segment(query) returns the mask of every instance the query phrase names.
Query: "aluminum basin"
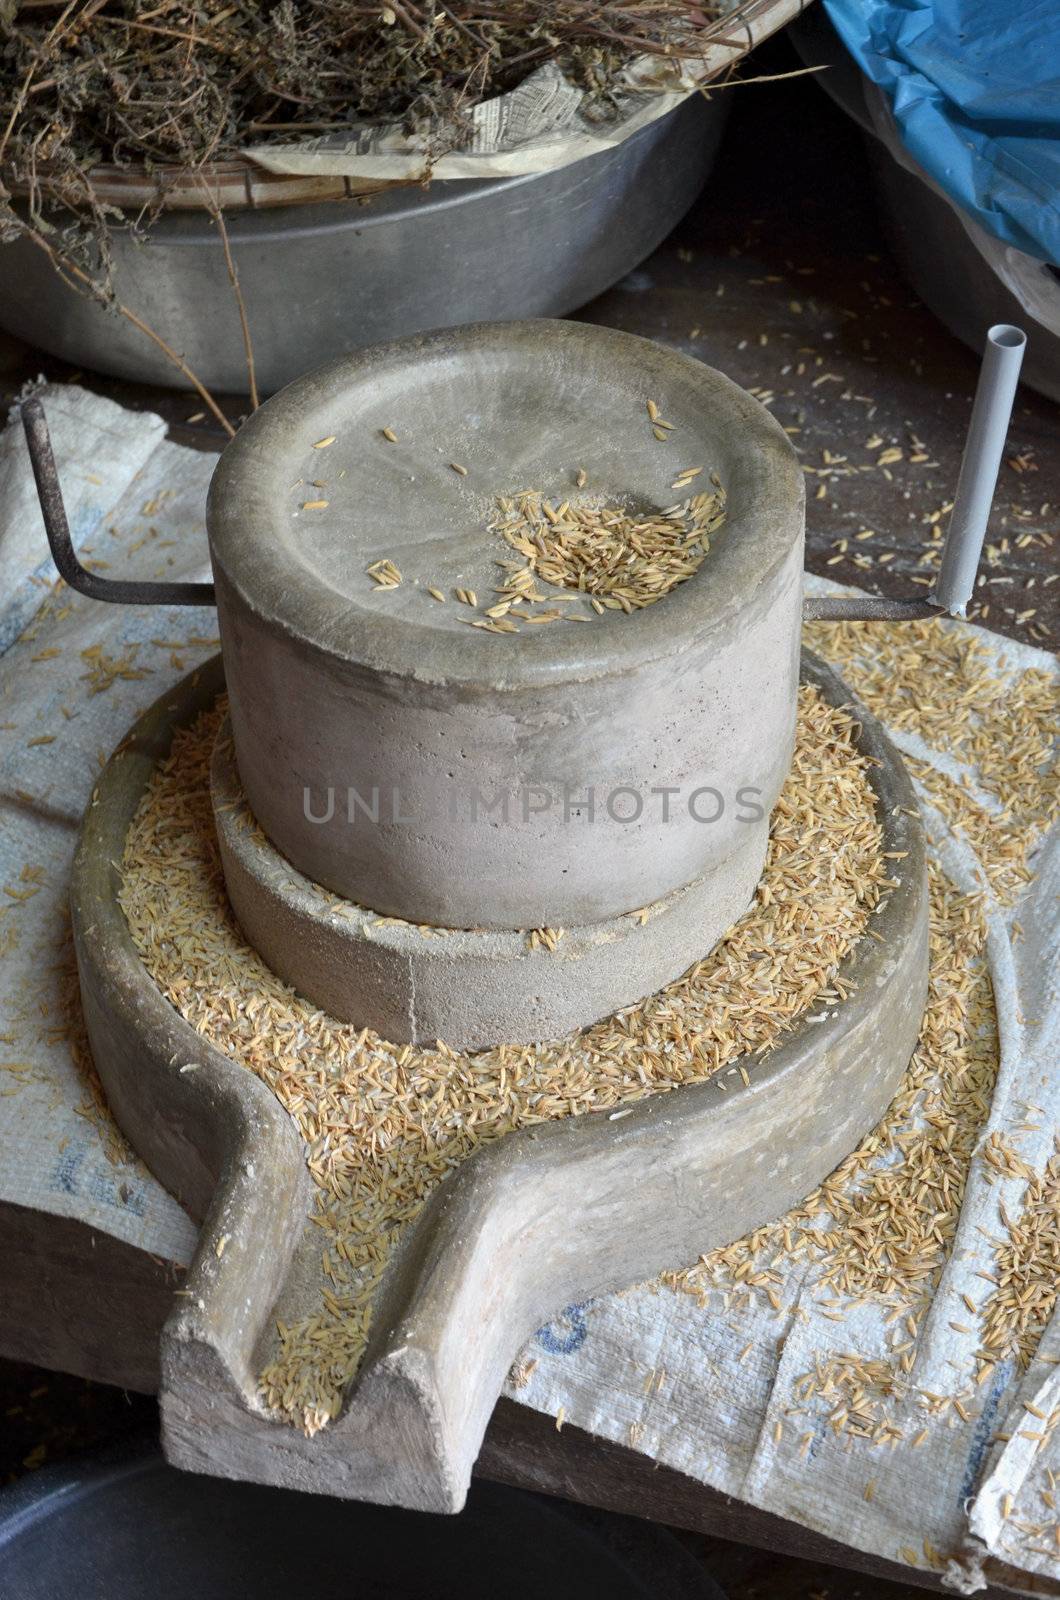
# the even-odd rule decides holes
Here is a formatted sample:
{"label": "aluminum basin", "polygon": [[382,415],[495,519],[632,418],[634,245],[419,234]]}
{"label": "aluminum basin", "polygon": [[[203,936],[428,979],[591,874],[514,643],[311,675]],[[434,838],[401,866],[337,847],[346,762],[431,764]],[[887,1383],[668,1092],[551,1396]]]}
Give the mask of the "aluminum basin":
{"label": "aluminum basin", "polygon": [[[554,172],[488,181],[439,181],[427,189],[400,187],[367,198],[230,213],[226,222],[248,315],[260,389],[267,394],[344,353],[433,327],[567,313],[601,293],[652,252],[692,204],[714,162],[729,99],[696,96],[621,144]],[[177,349],[205,385],[219,392],[247,392],[247,373],[238,314],[216,226],[205,212],[171,212],[160,216],[144,244],[121,232],[113,235],[117,296]],[[148,339],[115,313],[70,289],[31,243],[20,241],[0,249],[0,326],[57,356],[128,380],[187,388],[178,370]]]}

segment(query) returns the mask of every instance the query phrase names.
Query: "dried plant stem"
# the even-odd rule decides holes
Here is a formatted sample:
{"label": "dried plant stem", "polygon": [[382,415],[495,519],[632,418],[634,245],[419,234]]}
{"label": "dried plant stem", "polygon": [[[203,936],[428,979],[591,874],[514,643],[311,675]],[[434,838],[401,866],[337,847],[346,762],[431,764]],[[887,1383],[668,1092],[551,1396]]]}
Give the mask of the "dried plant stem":
{"label": "dried plant stem", "polygon": [[399,0],[391,0],[390,8],[404,25],[417,37],[423,39],[427,38],[427,33],[422,23],[416,21],[409,13]]}
{"label": "dried plant stem", "polygon": [[178,353],[152,328],[121,302],[116,302],[116,310],[141,332],[149,338],[189,381],[209,410],[230,438],[235,436],[236,430],[217,404],[210,392]]}
{"label": "dried plant stem", "polygon": [[[234,437],[236,431],[205,386],[180,355],[153,328],[122,302],[114,301],[116,311],[155,344],[188,381],[229,437]],[[34,228],[25,227],[22,235],[43,251],[60,273],[69,273],[94,294],[99,290],[89,274],[57,249]]]}
{"label": "dried plant stem", "polygon": [[[0,143],[0,161],[2,161],[12,132],[30,91],[38,64],[35,60],[30,66],[14,102],[10,116]],[[75,4],[75,0],[69,0],[44,41],[44,49],[48,48],[59,35]]]}
{"label": "dried plant stem", "polygon": [[237,304],[246,363],[248,382],[248,390],[251,409],[256,410],[260,403],[257,385],[253,347],[246,308],[230,246],[230,242],[222,209],[215,201],[207,201],[208,208],[217,226],[223,247],[228,276]]}
{"label": "dried plant stem", "polygon": [[[726,78],[722,81],[712,80],[708,83],[699,86],[699,92],[707,98],[717,90],[729,87],[778,82],[810,75],[815,75],[829,68],[823,66],[810,66],[774,74],[760,75],[745,78],[734,75]],[[740,47],[738,41],[719,40],[716,42]]]}
{"label": "dried plant stem", "polygon": [[16,97],[12,106],[11,112],[0,141],[0,161],[2,161],[11,135],[18,117],[21,113],[32,84],[36,62],[30,68]]}

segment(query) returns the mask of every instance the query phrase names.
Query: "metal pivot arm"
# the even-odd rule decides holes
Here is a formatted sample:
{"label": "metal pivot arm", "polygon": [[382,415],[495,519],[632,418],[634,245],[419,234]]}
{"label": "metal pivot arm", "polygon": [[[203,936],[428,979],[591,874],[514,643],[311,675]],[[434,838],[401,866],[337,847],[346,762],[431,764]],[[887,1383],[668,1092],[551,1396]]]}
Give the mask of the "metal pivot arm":
{"label": "metal pivot arm", "polygon": [[989,329],[951,517],[935,587],[931,598],[896,599],[868,597],[804,599],[803,620],[908,620],[945,614],[963,616],[973,591],[1026,343],[1026,335],[1016,327],[999,323]]}
{"label": "metal pivot arm", "polygon": [[[1026,343],[1026,335],[1016,327],[999,323],[988,330],[982,366],[939,573],[931,598],[843,597],[807,598],[803,603],[803,620],[910,620],[944,614],[963,616],[972,594]],[[68,586],[96,600],[129,604],[214,605],[216,589],[209,583],[159,583],[109,580],[85,569],[74,553],[43,406],[35,396],[22,404],[22,418],[49,544],[58,570]]]}
{"label": "metal pivot arm", "polygon": [[850,620],[905,621],[940,615],[940,608],[932,599],[902,599],[868,596],[847,597],[806,597],[803,602],[803,621],[843,621]]}
{"label": "metal pivot arm", "polygon": [[60,576],[69,587],[93,599],[106,602],[140,605],[176,605],[199,606],[216,604],[213,584],[122,581],[108,579],[91,572],[81,564],[74,551],[47,423],[41,401],[35,397],[22,402],[21,415],[49,546]]}

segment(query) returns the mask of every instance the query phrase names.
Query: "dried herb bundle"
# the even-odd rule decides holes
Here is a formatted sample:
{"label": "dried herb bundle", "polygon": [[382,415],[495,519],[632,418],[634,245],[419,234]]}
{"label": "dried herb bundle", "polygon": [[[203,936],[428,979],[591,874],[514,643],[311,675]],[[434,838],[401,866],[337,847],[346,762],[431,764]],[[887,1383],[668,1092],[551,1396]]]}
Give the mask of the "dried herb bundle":
{"label": "dried herb bundle", "polygon": [[97,163],[194,167],[238,154],[247,144],[340,130],[356,120],[404,118],[410,127],[427,117],[448,127],[453,147],[459,145],[475,103],[511,88],[547,61],[556,61],[607,115],[611,89],[622,67],[635,55],[695,53],[697,34],[710,23],[709,5],[683,0],[456,0],[449,4],[407,0],[365,5],[349,0],[280,0],[273,4],[206,0],[72,0],[62,8],[35,0],[0,0],[5,37],[0,75],[0,162],[9,185],[41,187],[82,204],[84,173]]}
{"label": "dried herb bundle", "polygon": [[[171,347],[113,295],[108,233],[115,227],[137,228],[154,217],[162,195],[135,217],[108,203],[92,173],[100,167],[191,172],[240,155],[247,145],[297,141],[369,121],[403,121],[409,130],[429,124],[438,155],[467,141],[472,107],[513,87],[551,61],[585,92],[588,113],[608,117],[621,70],[638,55],[694,57],[703,49],[721,0],[381,0],[265,0],[0,0],[0,243],[23,236],[44,252],[75,287],[112,305],[159,345],[214,409],[202,386]],[[224,224],[203,183],[203,204]]]}

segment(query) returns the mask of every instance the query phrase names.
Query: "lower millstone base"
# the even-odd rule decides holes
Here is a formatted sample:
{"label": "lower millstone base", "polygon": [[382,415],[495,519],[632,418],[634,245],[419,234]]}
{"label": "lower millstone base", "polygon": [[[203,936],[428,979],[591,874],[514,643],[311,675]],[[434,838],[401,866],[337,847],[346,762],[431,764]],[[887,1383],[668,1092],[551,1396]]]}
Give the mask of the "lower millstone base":
{"label": "lower millstone base", "polygon": [[558,1038],[643,999],[704,958],[749,905],[763,868],[768,839],[768,819],[747,825],[743,845],[715,870],[640,912],[566,930],[551,949],[556,932],[439,929],[384,918],[331,894],[300,874],[266,839],[245,804],[227,720],[219,732],[211,769],[213,807],[228,895],[244,934],[271,969],[307,999],[338,1019],[369,1027],[395,1044],[442,1041],[460,1051],[504,1043],[522,1044]]}

